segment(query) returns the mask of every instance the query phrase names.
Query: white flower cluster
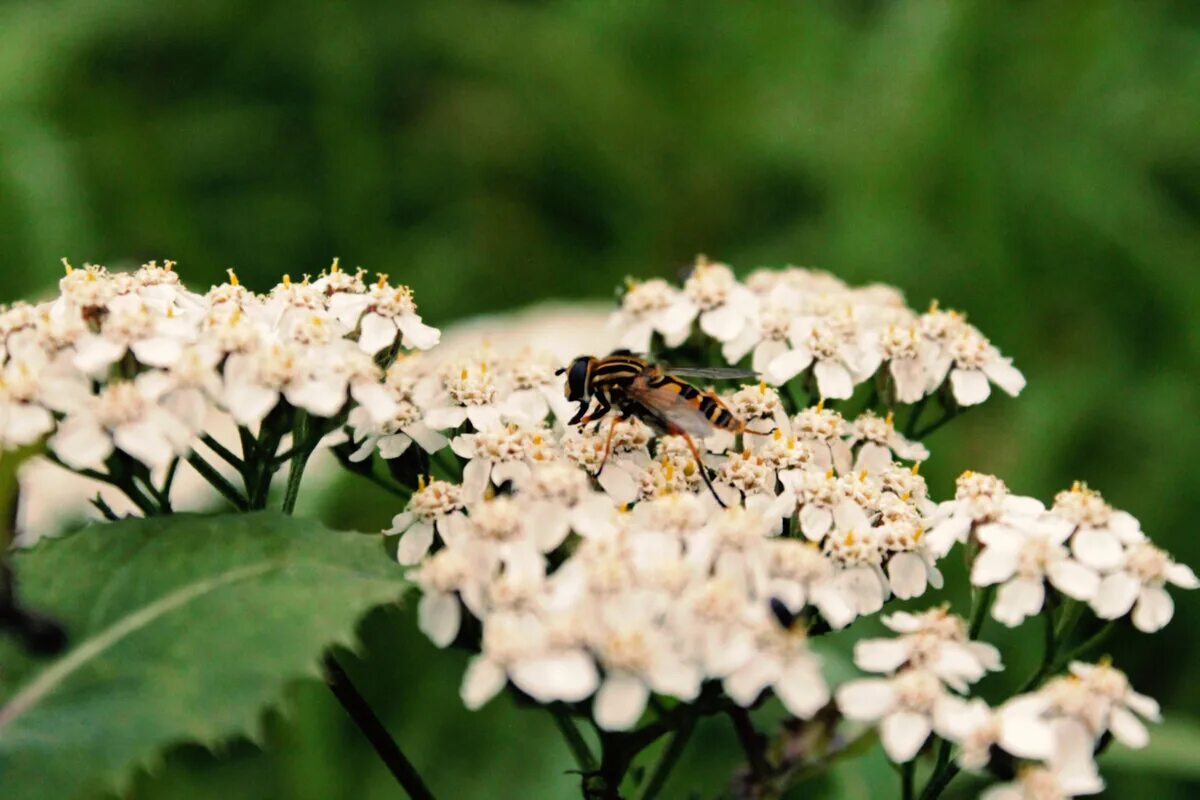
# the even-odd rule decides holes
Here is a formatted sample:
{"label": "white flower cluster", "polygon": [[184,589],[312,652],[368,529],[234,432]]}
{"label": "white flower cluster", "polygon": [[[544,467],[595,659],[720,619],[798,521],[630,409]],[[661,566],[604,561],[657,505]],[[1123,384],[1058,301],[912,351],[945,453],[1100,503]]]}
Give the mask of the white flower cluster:
{"label": "white flower cluster", "polygon": [[638,353],[650,352],[654,335],[659,335],[667,348],[680,347],[693,333],[693,327],[719,343],[724,359],[734,365],[750,355],[750,365],[770,383],[779,386],[802,374],[809,377],[821,398],[848,399],[856,387],[879,373],[896,403],[915,403],[947,383],[958,406],[978,405],[989,397],[992,383],[1014,397],[1025,387],[1025,377],[961,313],[938,310],[936,304],[921,315],[908,308],[898,290],[880,284],[853,288],[828,273],[796,268],[756,271],[740,283],[727,265],[699,259],[681,288],[659,279],[642,282],[629,281],[619,309],[611,318],[611,326],[621,332],[620,345]]}
{"label": "white flower cluster", "polygon": [[[723,505],[709,492],[688,443],[676,436],[657,436],[635,416],[619,422],[610,416],[582,428],[565,425],[575,408],[563,401],[562,379],[545,360],[526,352],[505,359],[485,352],[470,360],[405,357],[390,368],[386,382],[413,410],[403,431],[435,455],[447,445],[446,438],[421,441],[435,430],[464,426],[447,444],[462,465],[462,482],[425,481],[388,532],[401,534],[396,555],[424,590],[419,615],[423,631],[445,647],[461,634],[463,606],[482,626],[481,651],[463,681],[463,698],[475,708],[509,682],[541,702],[594,700],[595,719],[607,729],[624,729],[636,724],[652,691],[692,700],[705,680],[722,680],[729,697],[746,706],[771,687],[796,716],[810,717],[829,697],[797,616],[838,628],[880,609],[889,597],[916,597],[942,581],[923,533],[936,509],[915,466],[893,460],[926,458],[927,450],[896,432],[892,420],[867,413],[852,422],[820,405],[787,415],[775,390],[762,384],[745,385],[725,399],[732,412],[755,426],[740,438],[721,432],[705,441],[702,456]],[[404,451],[367,426],[353,430],[363,458],[376,448],[387,458]]]}
{"label": "white flower cluster", "polygon": [[1106,733],[1129,747],[1140,748],[1148,743],[1148,733],[1140,718],[1158,722],[1161,716],[1157,702],[1132,690],[1124,674],[1104,662],[1093,665],[1073,661],[1068,675],[1052,679],[1036,690],[1013,697],[994,709],[978,698],[964,698],[968,684],[1001,667],[998,651],[989,644],[968,640],[964,621],[940,608],[914,614],[899,612],[884,618],[884,623],[899,635],[894,638],[861,640],[855,647],[855,662],[863,671],[883,673],[888,677],[857,679],[841,685],[836,692],[837,705],[845,717],[877,724],[886,753],[897,763],[913,759],[932,732],[958,746],[956,761],[963,770],[983,771],[999,749],[1021,763],[1016,782],[993,787],[984,796],[990,800],[1060,798],[1097,793],[1104,788],[1093,756]]}
{"label": "white flower cluster", "polygon": [[243,288],[230,270],[230,280],[201,295],[184,288],[171,262],[146,264],[132,273],[112,272],[93,264],[77,270],[67,263],[57,298],[36,305],[19,303],[0,312],[0,450],[31,444],[49,435],[48,448],[63,463],[76,470],[101,470],[116,450],[157,472],[174,459],[187,453],[208,424],[210,411],[226,412],[242,426],[258,425],[282,400],[317,417],[334,417],[351,401],[373,420],[390,419],[398,413],[375,358],[405,348],[429,349],[439,341],[439,332],[421,322],[408,287],[390,285],[384,275],[368,285],[361,271],[351,274],[334,265],[315,280],[283,281],[264,295]]}
{"label": "white flower cluster", "polygon": [[1016,626],[1028,617],[1039,613],[1045,604],[1047,585],[1069,598],[1087,603],[1101,619],[1115,619],[1130,613],[1134,626],[1145,632],[1155,632],[1170,622],[1175,606],[1164,584],[1195,590],[1200,584],[1190,567],[1174,562],[1167,553],[1151,544],[1132,515],[1109,506],[1097,492],[1080,483],[1058,494],[1050,510],[1033,498],[1010,495],[1003,481],[993,476],[968,472],[959,477],[955,499],[942,504],[935,515],[938,521],[929,536],[936,554],[944,554],[955,541],[975,540],[982,547],[972,565],[971,582],[978,586],[999,586],[991,614],[1007,626]]}

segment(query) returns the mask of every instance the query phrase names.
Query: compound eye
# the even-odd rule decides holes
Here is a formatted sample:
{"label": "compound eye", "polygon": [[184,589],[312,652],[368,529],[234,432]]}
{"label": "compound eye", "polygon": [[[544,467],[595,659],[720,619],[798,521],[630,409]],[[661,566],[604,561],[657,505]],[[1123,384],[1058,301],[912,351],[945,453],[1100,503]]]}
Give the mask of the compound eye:
{"label": "compound eye", "polygon": [[571,365],[568,375],[568,379],[565,389],[567,399],[574,401],[581,401],[587,396],[587,378],[589,359],[585,358],[579,358]]}

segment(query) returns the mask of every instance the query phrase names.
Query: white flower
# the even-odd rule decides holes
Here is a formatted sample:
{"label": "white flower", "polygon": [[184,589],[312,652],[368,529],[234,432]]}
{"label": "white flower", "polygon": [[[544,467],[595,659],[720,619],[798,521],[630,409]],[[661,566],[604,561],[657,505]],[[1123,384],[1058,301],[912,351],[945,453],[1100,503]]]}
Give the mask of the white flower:
{"label": "white flower", "polygon": [[1069,667],[1071,676],[1050,680],[1038,693],[1049,702],[1051,715],[1073,718],[1085,725],[1092,739],[1098,739],[1107,731],[1123,744],[1134,749],[1143,747],[1149,742],[1149,735],[1140,718],[1157,722],[1161,720],[1160,707],[1154,699],[1133,690],[1125,674],[1105,662],[1094,664],[1073,661]]}
{"label": "white flower", "polygon": [[1037,695],[1019,695],[993,709],[980,699],[962,700],[955,697],[943,704],[939,718],[934,722],[938,734],[960,746],[955,760],[965,769],[979,772],[991,761],[991,748],[995,746],[1020,759],[1035,760],[1048,760],[1053,757],[1056,747],[1054,731],[1044,716],[1049,702]]}
{"label": "white flower", "polygon": [[931,384],[934,389],[943,382],[948,372],[952,392],[956,402],[961,406],[971,406],[984,402],[990,395],[990,386],[993,382],[1011,396],[1017,396],[1025,385],[1025,378],[1012,364],[1011,359],[1004,357],[985,337],[972,327],[965,324],[948,340],[940,362],[932,371]]}
{"label": "white flower", "polygon": [[960,617],[948,613],[945,608],[934,608],[918,614],[899,612],[883,617],[884,625],[901,635],[888,639],[864,639],[856,643],[854,650],[855,664],[867,672],[893,673],[903,668],[917,668],[929,671],[949,686],[959,691],[966,691],[968,685],[980,679],[989,671],[999,671],[1002,667],[998,650],[993,645],[968,639],[965,624]]}
{"label": "white flower", "polygon": [[1124,555],[1123,546],[1130,545],[1143,541],[1145,537],[1136,518],[1126,512],[1115,510],[1105,502],[1099,493],[1090,489],[1083,483],[1076,482],[1070,490],[1062,491],[1056,495],[1052,512],[1076,526],[1071,542],[1072,552],[1079,561],[1103,573],[1112,570],[1121,564]]}
{"label": "white flower", "polygon": [[755,578],[761,584],[756,595],[778,601],[791,613],[796,614],[807,605],[813,605],[833,629],[843,628],[855,619],[856,612],[843,596],[836,582],[838,571],[834,564],[815,543],[788,538],[769,540],[764,546],[763,559],[766,570],[756,570]]}
{"label": "white flower", "polygon": [[810,650],[802,627],[785,628],[765,612],[757,615],[751,629],[755,634],[753,654],[742,666],[725,677],[723,685],[730,698],[743,707],[752,705],[764,689],[771,688],[789,712],[800,719],[809,719],[830,701],[830,692],[821,672],[819,659]]}
{"label": "white flower", "polygon": [[14,357],[0,369],[0,450],[31,444],[54,428],[54,419],[49,409],[38,402],[43,391],[39,375],[45,367],[45,357],[38,350],[36,360],[30,358]]}
{"label": "white flower", "polygon": [[820,398],[845,399],[852,396],[855,384],[869,376],[870,372],[863,373],[863,353],[856,341],[849,340],[837,332],[826,321],[813,321],[807,318],[798,318],[792,322],[789,337],[793,348],[776,357],[768,364],[765,375],[772,384],[782,385],[811,366]]}
{"label": "white flower", "polygon": [[765,374],[769,366],[775,359],[788,351],[787,337],[795,310],[784,305],[768,304],[746,325],[737,337],[724,343],[722,347],[722,353],[728,363],[735,364],[743,359],[748,353],[752,353],[751,367],[756,373]]}
{"label": "white flower", "polygon": [[657,332],[662,335],[667,347],[678,347],[687,337],[698,310],[687,296],[672,287],[661,278],[647,281],[639,282],[629,280],[618,311],[614,312],[609,321],[609,328],[622,331],[619,346],[635,353],[646,353],[650,351],[652,335]]}
{"label": "white flower", "polygon": [[1073,780],[1054,769],[1040,766],[1021,768],[1015,781],[990,787],[981,794],[981,800],[1067,800],[1072,797],[1094,794],[1103,790],[1104,786],[1098,776],[1085,781]]}
{"label": "white flower", "polygon": [[381,274],[378,281],[363,294],[343,292],[335,294],[329,300],[329,308],[348,328],[360,327],[358,346],[365,353],[372,355],[385,348],[392,346],[399,334],[402,347],[427,350],[435,346],[440,339],[440,330],[424,324],[417,312],[411,289],[406,286],[391,286],[387,281],[387,276]]}
{"label": "white flower", "polygon": [[708,261],[700,256],[684,285],[684,293],[699,313],[699,327],[706,334],[721,342],[729,342],[737,338],[757,312],[758,298],[748,289],[737,282],[732,271],[727,265]]}
{"label": "white flower", "polygon": [[858,450],[854,466],[855,471],[866,469],[871,472],[879,472],[891,466],[893,454],[899,458],[911,461],[923,461],[929,458],[929,450],[919,442],[911,441],[895,430],[893,418],[891,413],[882,418],[867,410],[850,424],[848,443],[852,448],[857,446]]}
{"label": "white flower", "polygon": [[557,701],[577,702],[587,698],[596,690],[599,678],[594,661],[582,648],[553,649],[545,623],[534,614],[526,612],[499,612],[488,617],[484,622],[481,653],[473,658],[464,676],[461,693],[465,705],[472,710],[480,707],[502,689],[508,680],[524,693],[541,703]]}
{"label": "white flower", "polygon": [[684,659],[661,623],[666,611],[666,596],[630,591],[606,599],[599,610],[596,629],[589,632],[589,643],[605,670],[605,679],[594,699],[593,716],[600,729],[612,731],[627,730],[634,726],[643,713],[652,690],[689,701],[698,696],[702,674],[697,666]]}
{"label": "white flower", "polygon": [[822,401],[815,406],[806,408],[797,413],[790,421],[790,433],[798,439],[809,444],[814,452],[814,463],[822,469],[835,469],[840,475],[850,471],[852,467],[852,451],[843,437],[846,427],[846,421],[837,411],[825,408]]}
{"label": "white flower", "polygon": [[[653,435],[648,426],[634,416],[622,421],[602,420],[594,426],[569,429],[560,440],[563,452],[568,459],[596,477],[599,484],[616,504],[632,503],[640,497],[639,481],[644,471],[651,463],[648,447]],[[607,446],[611,429],[611,448]]]}
{"label": "white flower", "polygon": [[919,669],[907,669],[890,678],[873,678],[852,680],[839,687],[836,692],[837,706],[847,718],[878,723],[882,743],[889,758],[897,764],[912,760],[933,731],[934,719],[941,716],[943,707],[949,696],[938,677],[930,671]]}
{"label": "white flower", "polygon": [[1042,609],[1045,597],[1045,580],[1049,581],[1054,588],[1073,599],[1087,601],[1095,596],[1100,580],[1098,573],[1072,558],[1065,545],[1073,526],[1051,516],[1046,516],[1038,520],[1026,523],[1020,529],[1003,524],[989,523],[978,529],[977,536],[983,547],[972,565],[971,582],[977,586],[1001,584],[992,607],[992,617],[1011,628]]}
{"label": "white flower", "polygon": [[77,406],[68,413],[49,442],[49,446],[64,463],[75,469],[100,469],[116,447],[154,470],[166,468],[172,459],[189,451],[192,433],[159,404],[159,400],[171,385],[162,379],[162,373],[148,372],[131,381],[114,382],[107,385],[97,395],[80,398]]}
{"label": "white flower", "polygon": [[352,430],[352,440],[361,443],[358,449],[350,455],[350,460],[356,462],[366,460],[377,448],[382,458],[390,460],[401,456],[414,441],[426,452],[433,453],[445,447],[450,442],[444,435],[431,429],[421,418],[420,410],[411,402],[403,400],[396,403],[394,415],[382,423],[376,423],[366,408],[356,407],[349,412],[347,423]]}
{"label": "white flower", "polygon": [[501,410],[499,404],[499,391],[489,370],[490,366],[486,360],[475,363],[463,362],[446,367],[439,382],[440,386],[433,398],[425,399],[422,395],[429,394],[428,390],[417,389],[418,403],[425,408],[425,423],[435,430],[456,428],[469,420],[477,431],[497,430],[501,427]]}
{"label": "white flower", "polygon": [[531,430],[512,425],[505,428],[458,435],[451,442],[451,447],[457,455],[468,460],[463,469],[463,494],[468,503],[482,498],[490,482],[498,486],[507,481],[519,481],[529,476],[530,464],[537,449],[543,445],[548,433],[542,430]]}
{"label": "white flower", "polygon": [[930,521],[931,529],[927,538],[928,547],[936,557],[944,557],[956,542],[965,542],[974,528],[985,523],[1004,522],[1020,527],[1028,520],[1039,516],[1046,510],[1041,502],[1033,498],[1011,495],[1003,481],[994,476],[967,470],[957,479],[955,499],[941,503]]}
{"label": "white flower", "polygon": [[1102,579],[1091,605],[1097,616],[1103,619],[1116,619],[1133,610],[1132,621],[1138,629],[1148,633],[1155,632],[1165,626],[1173,616],[1174,602],[1164,586],[1167,582],[1184,589],[1196,589],[1200,584],[1193,570],[1187,565],[1174,562],[1166,552],[1143,540],[1132,544],[1123,553],[1121,567]]}
{"label": "white flower", "polygon": [[462,490],[459,486],[440,480],[432,480],[425,484],[423,478],[420,487],[410,498],[407,510],[394,516],[391,527],[385,530],[384,534],[403,534],[397,552],[398,562],[407,565],[416,564],[423,558],[433,544],[435,532],[448,544],[465,535],[466,522],[463,512]]}
{"label": "white flower", "polygon": [[890,324],[879,336],[879,345],[881,356],[887,363],[889,376],[896,401],[900,403],[915,403],[925,396],[928,382],[927,369],[921,346],[921,338],[916,326],[903,327]]}
{"label": "white flower", "polygon": [[888,594],[888,586],[881,567],[883,555],[877,536],[862,508],[852,500],[843,500],[834,509],[835,530],[824,540],[824,553],[843,568],[835,579],[835,586],[848,606],[860,616],[872,614],[880,610]]}

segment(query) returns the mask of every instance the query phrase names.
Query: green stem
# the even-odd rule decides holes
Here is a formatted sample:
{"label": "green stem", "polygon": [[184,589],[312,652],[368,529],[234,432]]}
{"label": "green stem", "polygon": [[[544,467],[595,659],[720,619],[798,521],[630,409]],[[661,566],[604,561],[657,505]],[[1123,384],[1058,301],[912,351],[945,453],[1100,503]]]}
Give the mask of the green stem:
{"label": "green stem", "polygon": [[996,585],[990,585],[979,590],[974,596],[968,630],[968,637],[973,640],[978,638],[991,606],[996,592]]}
{"label": "green stem", "polygon": [[353,721],[370,743],[396,780],[412,800],[434,800],[434,797],[413,765],[402,751],[373,710],[332,654],[325,655],[324,663],[329,687]]}
{"label": "green stem", "polygon": [[905,427],[905,436],[909,439],[914,439],[918,421],[929,399],[929,395],[924,395],[913,407]]}
{"label": "green stem", "polygon": [[962,413],[961,409],[947,410],[938,420],[917,431],[910,437],[918,440],[922,440],[931,434]]}
{"label": "green stem", "polygon": [[233,505],[239,510],[244,511],[249,508],[248,502],[235,487],[231,484],[213,467],[196,452],[192,451],[186,458],[189,464],[209,483]]}
{"label": "green stem", "polygon": [[915,796],[915,768],[916,762],[915,758],[902,765],[901,774],[902,800],[914,800]]}
{"label": "green stem", "polygon": [[654,770],[641,795],[641,800],[652,800],[658,796],[685,749],[695,727],[695,717],[688,714],[674,734],[656,764]]}
{"label": "green stem", "polygon": [[311,451],[305,450],[293,458],[290,465],[287,483],[281,508],[284,513],[289,515],[293,513],[298,496],[303,474]]}
{"label": "green stem", "polygon": [[579,769],[585,773],[592,773],[598,768],[598,764],[590,748],[568,710],[560,704],[554,704],[548,708],[573,755]]}
{"label": "green stem", "polygon": [[1083,642],[1058,658],[1050,669],[1050,674],[1056,673],[1063,668],[1067,666],[1073,661],[1085,656],[1105,642],[1117,630],[1117,620],[1109,621],[1094,634]]}
{"label": "green stem", "polygon": [[245,460],[239,457],[223,445],[212,436],[208,434],[204,434],[201,438],[202,442],[219,457],[241,473],[245,470],[246,464]]}
{"label": "green stem", "polygon": [[747,710],[738,706],[734,706],[727,711],[732,721],[740,743],[747,757],[753,775],[760,780],[764,779],[769,776],[771,770],[765,756],[764,739],[756,730]]}

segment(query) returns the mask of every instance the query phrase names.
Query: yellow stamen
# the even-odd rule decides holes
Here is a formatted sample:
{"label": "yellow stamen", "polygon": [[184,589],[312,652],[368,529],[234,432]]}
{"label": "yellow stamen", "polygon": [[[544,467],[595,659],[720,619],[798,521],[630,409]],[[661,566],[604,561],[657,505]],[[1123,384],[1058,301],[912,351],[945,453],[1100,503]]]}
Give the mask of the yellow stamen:
{"label": "yellow stamen", "polygon": [[894,412],[891,410],[889,410],[886,416],[885,421],[889,428],[894,426]]}
{"label": "yellow stamen", "polygon": [[284,274],[282,277],[282,285],[286,288],[291,288],[291,279],[289,274]]}
{"label": "yellow stamen", "polygon": [[70,275],[75,269],[71,264],[66,256],[61,259],[61,262],[64,266],[65,274]]}
{"label": "yellow stamen", "polygon": [[915,462],[911,469],[911,473],[915,476],[919,474],[920,462]]}
{"label": "yellow stamen", "polygon": [[834,470],[832,467],[826,470],[826,478],[829,479],[833,479],[834,475]]}
{"label": "yellow stamen", "polygon": [[819,412],[824,410],[824,398],[821,398],[818,402],[816,408]]}
{"label": "yellow stamen", "polygon": [[761,394],[765,395],[766,389],[767,388],[765,382],[760,380],[758,387]]}
{"label": "yellow stamen", "polygon": [[426,487],[426,481],[424,475],[418,475],[418,491],[423,491]]}
{"label": "yellow stamen", "polygon": [[378,288],[383,288],[387,285],[388,277],[386,273],[377,273],[377,280],[376,284]]}
{"label": "yellow stamen", "polygon": [[938,299],[933,299],[930,304],[928,313],[935,313],[938,311],[939,303]]}
{"label": "yellow stamen", "polygon": [[235,287],[240,285],[240,282],[233,268],[228,268],[226,271],[229,278],[229,284]]}
{"label": "yellow stamen", "polygon": [[329,269],[329,273],[339,273],[340,269],[339,257],[334,257],[331,265]]}
{"label": "yellow stamen", "polygon": [[777,441],[781,439],[783,435],[782,429],[776,428],[773,433],[774,439]]}

